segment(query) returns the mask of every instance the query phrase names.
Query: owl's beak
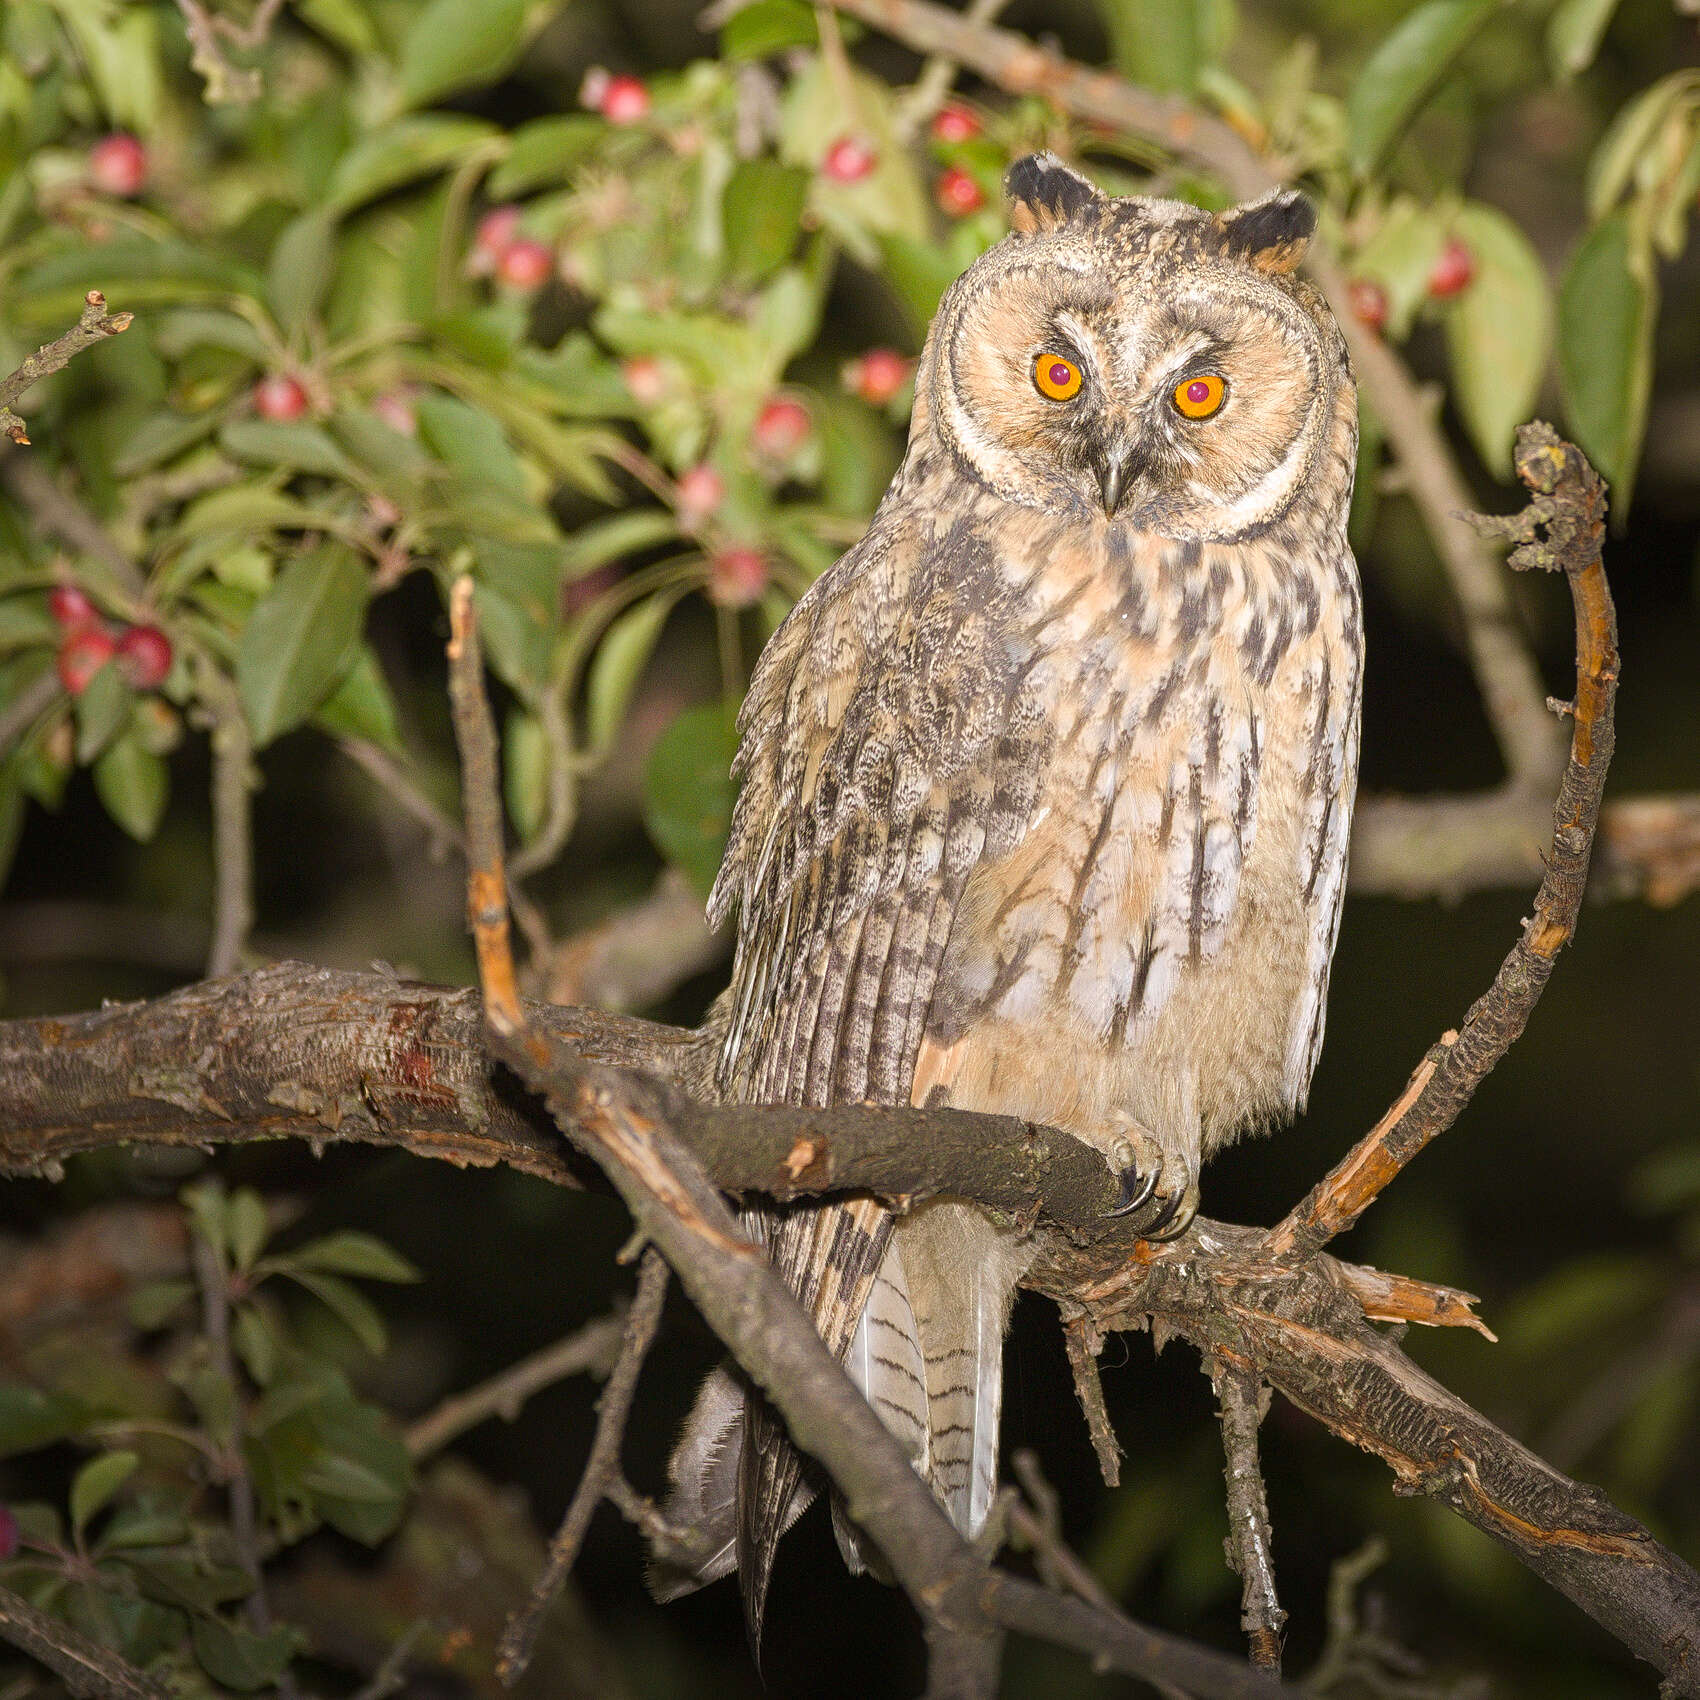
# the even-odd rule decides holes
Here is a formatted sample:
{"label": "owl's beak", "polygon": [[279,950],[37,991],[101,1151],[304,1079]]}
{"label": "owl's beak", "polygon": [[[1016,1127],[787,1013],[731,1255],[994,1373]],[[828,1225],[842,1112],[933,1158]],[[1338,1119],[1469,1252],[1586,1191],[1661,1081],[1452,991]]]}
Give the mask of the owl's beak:
{"label": "owl's beak", "polygon": [[1136,448],[1128,448],[1117,452],[1107,452],[1098,467],[1101,491],[1106,515],[1113,517],[1117,512],[1129,487],[1142,469],[1142,458]]}

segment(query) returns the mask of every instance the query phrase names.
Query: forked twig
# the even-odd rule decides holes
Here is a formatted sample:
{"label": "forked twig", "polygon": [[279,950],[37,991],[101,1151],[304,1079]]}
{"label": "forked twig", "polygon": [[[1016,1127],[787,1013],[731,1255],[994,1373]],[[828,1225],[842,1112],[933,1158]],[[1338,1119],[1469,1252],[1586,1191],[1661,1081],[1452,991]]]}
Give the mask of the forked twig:
{"label": "forked twig", "polygon": [[1307,1257],[1354,1224],[1389,1182],[1425,1145],[1454,1122],[1479,1085],[1523,1030],[1549,978],[1557,954],[1573,935],[1586,885],[1590,856],[1614,740],[1613,709],[1619,668],[1615,614],[1601,559],[1606,510],[1606,489],[1584,457],[1543,423],[1520,427],[1514,464],[1535,498],[1523,512],[1508,519],[1480,518],[1479,528],[1518,540],[1509,564],[1565,572],[1574,604],[1577,666],[1570,753],[1555,806],[1552,844],[1532,914],[1487,992],[1471,1007],[1459,1031],[1448,1033],[1432,1048],[1386,1116],[1268,1235],[1266,1250],[1275,1257]]}
{"label": "forked twig", "polygon": [[526,1604],[511,1616],[497,1648],[497,1674],[505,1686],[512,1686],[527,1669],[545,1613],[575,1564],[592,1516],[616,1478],[623,1480],[620,1455],[637,1382],[660,1321],[669,1275],[667,1263],[650,1249],[643,1254],[636,1293],[627,1315],[620,1354],[598,1403],[598,1420],[589,1456],[572,1499],[548,1550],[547,1560]]}
{"label": "forked twig", "polygon": [[63,369],[78,353],[128,329],[135,317],[131,312],[108,313],[105,297],[98,289],[87,292],[83,309],[76,325],[25,359],[15,371],[0,379],[0,434],[21,447],[30,443],[25,422],[9,405],[42,378]]}

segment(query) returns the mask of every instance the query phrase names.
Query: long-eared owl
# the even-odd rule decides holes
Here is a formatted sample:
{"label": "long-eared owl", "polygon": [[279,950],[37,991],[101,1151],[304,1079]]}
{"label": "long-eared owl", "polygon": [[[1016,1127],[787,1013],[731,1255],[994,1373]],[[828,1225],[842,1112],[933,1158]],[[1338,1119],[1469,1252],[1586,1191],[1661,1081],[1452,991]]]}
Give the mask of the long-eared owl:
{"label": "long-eared owl", "polygon": [[[1356,402],[1343,340],[1320,294],[1297,274],[1315,214],[1291,191],[1213,215],[1178,201],[1109,197],[1048,154],[1009,172],[1013,231],[945,294],[920,359],[908,452],[866,534],[802,599],[762,653],[741,718],[740,794],[711,913],[738,917],[735,971],[698,1042],[695,1085],[728,1101],[946,1103],[1051,1123],[1097,1147],[1122,1178],[1125,1207],[1148,1235],[1179,1232],[1195,1211],[1201,1162],[1243,1130],[1264,1128],[1302,1106],[1319,1051],[1356,780],[1362,647],[1360,593],[1346,531],[1356,446]],[[977,1533],[995,1495],[1003,1333],[1029,1249],[1012,1224],[946,1198],[901,1215],[859,1200],[746,1215],[782,1275],[964,1533]],[[813,1490],[772,1409],[724,1369],[709,1378],[675,1454],[673,1514],[709,1533],[715,1553],[689,1574],[656,1571],[664,1598],[738,1567],[756,1635],[775,1545]],[[839,1541],[854,1569],[878,1559],[841,1513]]]}

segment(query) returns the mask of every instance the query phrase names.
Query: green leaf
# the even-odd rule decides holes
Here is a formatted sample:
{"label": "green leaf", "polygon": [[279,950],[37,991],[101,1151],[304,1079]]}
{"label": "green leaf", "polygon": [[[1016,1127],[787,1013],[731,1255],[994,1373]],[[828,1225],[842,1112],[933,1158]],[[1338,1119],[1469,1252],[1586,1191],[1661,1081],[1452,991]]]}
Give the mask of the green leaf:
{"label": "green leaf", "polygon": [[336,688],[313,714],[313,723],[333,735],[361,738],[393,753],[401,754],[401,743],[394,700],[375,652],[363,641],[356,648],[354,661]]}
{"label": "green leaf", "polygon": [[568,539],[560,560],[562,575],[569,579],[579,578],[605,565],[678,537],[677,521],[671,512],[657,508],[642,508],[615,515],[582,527]]}
{"label": "green leaf", "polygon": [[1627,510],[1644,431],[1651,385],[1656,293],[1651,257],[1634,237],[1627,213],[1619,212],[1602,221],[1586,237],[1569,264],[1560,288],[1558,323],[1559,366],[1568,417],[1578,441],[1612,487],[1613,507],[1619,518]]}
{"label": "green leaf", "polygon": [[430,114],[403,118],[387,124],[355,146],[338,163],[327,186],[324,207],[327,212],[342,212],[423,176],[437,173],[498,133],[494,125],[462,115]]}
{"label": "green leaf", "polygon": [[528,0],[486,0],[471,6],[464,0],[430,0],[415,16],[402,44],[400,60],[400,94],[405,107],[425,106],[451,93],[497,80],[517,59],[526,39],[529,7]]}
{"label": "green leaf", "polygon": [[1352,257],[1353,274],[1371,279],[1383,286],[1388,302],[1387,338],[1397,342],[1408,336],[1415,313],[1427,302],[1431,271],[1445,244],[1448,226],[1442,212],[1408,197],[1398,197],[1389,206],[1374,233]]}
{"label": "green leaf", "polygon": [[757,282],[771,274],[790,259],[799,239],[801,217],[810,186],[810,173],[763,156],[740,163],[727,183],[722,202],[724,240],[731,274],[738,281]]}
{"label": "green leaf", "polygon": [[273,1685],[305,1642],[300,1630],[284,1624],[263,1633],[229,1624],[221,1617],[196,1615],[190,1623],[195,1656],[209,1676],[225,1687],[248,1693]]}
{"label": "green leaf", "polygon": [[117,1510],[102,1531],[99,1545],[102,1552],[173,1545],[187,1540],[191,1532],[180,1506],[144,1494],[134,1502]]}
{"label": "green leaf", "polygon": [[600,117],[581,113],[537,119],[522,125],[512,133],[508,154],[491,173],[487,184],[489,195],[498,200],[507,200],[542,186],[559,184],[607,138],[608,126]]}
{"label": "green leaf", "polygon": [[286,335],[296,333],[317,315],[332,277],[335,262],[332,241],[338,222],[328,208],[312,207],[285,226],[272,245],[266,273],[266,298]]}
{"label": "green leaf", "polygon": [[112,129],[132,130],[147,136],[156,128],[161,101],[160,52],[156,14],[149,8],[127,8],[115,15],[102,6],[64,5],[57,8],[62,22],[75,41],[77,53]]}
{"label": "green leaf", "polygon": [[135,1289],[130,1296],[127,1307],[129,1318],[134,1326],[145,1331],[161,1328],[181,1311],[196,1292],[192,1281],[182,1278],[169,1278],[149,1282]]}
{"label": "green leaf", "polygon": [[1620,0],[1562,0],[1548,21],[1546,36],[1547,55],[1555,76],[1561,82],[1567,82],[1593,62],[1601,40]]}
{"label": "green leaf", "polygon": [[651,837],[666,858],[683,871],[700,893],[707,896],[724,853],[736,788],[730,769],[737,747],[736,704],[723,701],[684,710],[658,738],[645,767],[644,821]]}
{"label": "green leaf", "polygon": [[504,727],[502,765],[503,793],[507,811],[523,844],[533,841],[547,816],[549,765],[548,745],[539,717],[516,706],[509,712]]}
{"label": "green leaf", "polygon": [[213,1179],[185,1187],[179,1197],[188,1214],[193,1232],[216,1254],[222,1268],[228,1257],[228,1230],[227,1197],[222,1182]]}
{"label": "green leaf", "polygon": [[77,723],[76,758],[80,764],[87,764],[109,745],[129,717],[133,695],[114,662],[109,660],[98,670],[75,702],[75,715]]}
{"label": "green leaf", "polygon": [[237,1271],[245,1273],[251,1269],[263,1248],[270,1231],[264,1204],[258,1193],[251,1188],[241,1186],[231,1195],[227,1209],[227,1221],[232,1261]]}
{"label": "green leaf", "polygon": [[232,1340],[244,1366],[257,1385],[267,1387],[274,1377],[281,1349],[279,1335],[265,1309],[258,1303],[244,1303],[237,1307],[232,1325]]}
{"label": "green leaf", "polygon": [[273,466],[345,480],[352,480],[353,467],[327,431],[316,424],[245,418],[232,421],[219,431],[219,444],[231,458],[262,466]]}
{"label": "green leaf", "polygon": [[376,31],[366,10],[355,0],[295,0],[293,10],[300,20],[351,52],[364,54],[376,51],[379,44]]}
{"label": "green leaf", "polygon": [[376,1236],[353,1230],[341,1230],[310,1241],[286,1254],[287,1261],[295,1267],[390,1282],[412,1283],[422,1278],[416,1267]]}
{"label": "green leaf", "polygon": [[1473,280],[1446,308],[1446,328],[1454,391],[1459,410],[1484,463],[1503,478],[1510,477],[1514,428],[1532,416],[1550,350],[1553,313],[1546,276],[1539,257],[1522,233],[1502,212],[1472,203],[1457,213],[1453,233],[1470,249],[1475,265]]}
{"label": "green leaf", "polygon": [[98,1456],[81,1467],[73,1478],[69,1499],[72,1527],[80,1534],[88,1523],[112,1498],[139,1466],[139,1455],[133,1451],[119,1450]]}
{"label": "green leaf", "polygon": [[1346,101],[1348,157],[1356,172],[1368,175],[1414,117],[1459,54],[1504,0],[1428,0],[1407,14],[1374,51],[1355,79]]}
{"label": "green leaf", "polygon": [[94,764],[92,774],[95,790],[108,813],[129,836],[143,843],[152,839],[163,815],[169,794],[169,773],[165,762],[146,748],[132,729],[112,741]]}
{"label": "green leaf", "polygon": [[122,445],[113,456],[112,469],[117,478],[127,479],[171,460],[212,434],[218,423],[218,414],[211,410],[201,414],[185,415],[173,409],[161,409],[143,416],[141,422],[126,431]]}
{"label": "green leaf", "polygon": [[733,61],[764,58],[794,48],[812,48],[818,45],[819,35],[813,8],[799,0],[757,0],[737,11],[721,28],[720,41],[722,56]]}
{"label": "green leaf", "polygon": [[587,734],[590,749],[601,754],[610,749],[624,720],[629,702],[669,615],[678,597],[678,592],[661,591],[646,598],[614,620],[596,650],[587,679]]}
{"label": "green leaf", "polygon": [[441,460],[465,475],[522,498],[528,493],[524,472],[498,423],[487,414],[456,399],[429,392],[417,398],[416,409],[420,438]]}
{"label": "green leaf", "polygon": [[1204,55],[1205,0],[1098,0],[1097,8],[1110,38],[1112,62],[1129,79],[1151,88],[1188,94],[1195,92]]}
{"label": "green leaf", "polygon": [[66,1396],[41,1390],[22,1383],[0,1382],[0,1457],[36,1450],[77,1432],[89,1415],[80,1402]]}
{"label": "green leaf", "polygon": [[213,347],[237,354],[256,363],[264,363],[270,356],[264,341],[249,321],[238,314],[207,308],[181,310],[163,315],[152,327],[155,347],[168,359],[180,359],[196,347]]}
{"label": "green leaf", "polygon": [[285,1265],[283,1272],[313,1294],[343,1322],[368,1352],[375,1356],[383,1354],[387,1344],[387,1332],[381,1315],[359,1290],[338,1276]]}
{"label": "green leaf", "polygon": [[250,616],[242,636],[236,663],[236,681],[257,747],[304,721],[329,693],[346,668],[360,634],[367,597],[367,574],[343,544],[326,542],[288,564]]}

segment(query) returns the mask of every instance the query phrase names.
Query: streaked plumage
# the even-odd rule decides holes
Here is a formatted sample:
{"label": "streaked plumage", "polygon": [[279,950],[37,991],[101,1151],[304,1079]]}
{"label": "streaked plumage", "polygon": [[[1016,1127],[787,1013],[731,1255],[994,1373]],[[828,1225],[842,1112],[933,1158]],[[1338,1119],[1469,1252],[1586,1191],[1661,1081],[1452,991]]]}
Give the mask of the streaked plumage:
{"label": "streaked plumage", "polygon": [[[1345,533],[1355,449],[1355,406],[1343,343],[1319,296],[1294,275],[1312,215],[1290,194],[1214,217],[1177,202],[1108,199],[1047,155],[1011,171],[1014,233],[947,293],[921,359],[909,451],[865,538],[812,587],[764,651],[742,716],[741,793],[711,911],[739,917],[734,975],[700,1040],[698,1087],[744,1102],[948,1102],[1035,1118],[1077,1133],[1119,1167],[1161,1165],[1144,1220],[1173,1233],[1192,1216],[1202,1161],[1227,1140],[1300,1107],[1318,1055],[1356,773],[1362,627],[1356,574]],[[899,1220],[870,1200],[748,1215],[780,1270],[965,1533],[978,1532],[995,1489],[1002,1336],[1027,1249],[1012,1227],[968,1205],[938,1200]],[[717,1534],[715,1561],[657,1585],[675,1593],[739,1566],[756,1633],[774,1547],[809,1490],[773,1413],[723,1372],[708,1384],[676,1457],[674,1511]],[[1209,419],[1183,418],[1173,397],[1207,368],[1226,399]],[[1060,401],[1036,388],[1035,359],[1055,354],[1078,371],[1079,393]],[[840,1517],[846,1558],[870,1556]]]}

